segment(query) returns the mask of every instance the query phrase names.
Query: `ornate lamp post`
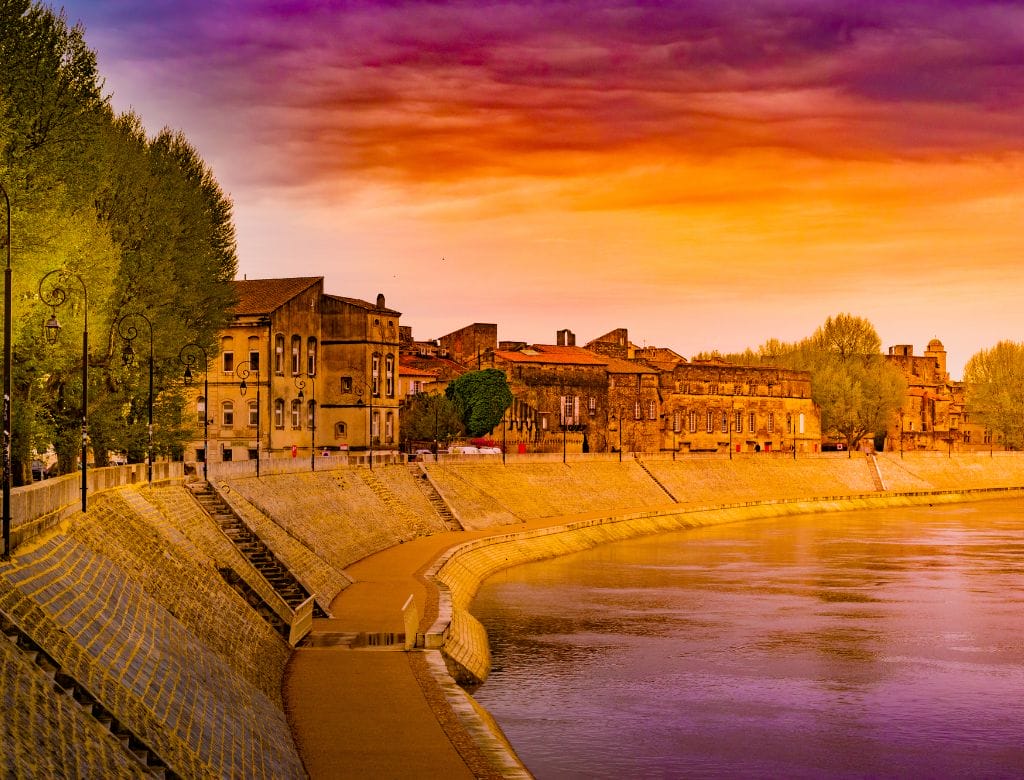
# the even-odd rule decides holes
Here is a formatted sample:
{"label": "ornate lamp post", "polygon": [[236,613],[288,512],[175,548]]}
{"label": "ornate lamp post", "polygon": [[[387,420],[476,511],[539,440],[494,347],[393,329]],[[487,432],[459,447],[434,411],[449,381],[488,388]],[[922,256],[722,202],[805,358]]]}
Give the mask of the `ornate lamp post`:
{"label": "ornate lamp post", "polygon": [[149,336],[148,379],[148,397],[147,452],[147,482],[152,485],[153,459],[153,375],[154,369],[153,336],[152,322],[142,313],[132,313],[126,315],[117,321],[116,327],[118,334],[126,341],[122,354],[122,362],[126,367],[135,364],[135,355],[132,343],[139,335],[137,322],[144,322],[148,328]]}
{"label": "ornate lamp post", "polygon": [[6,189],[0,183],[0,189],[6,205],[6,265],[4,279],[3,364],[3,406],[2,415],[3,435],[2,448],[3,452],[2,516],[3,560],[10,557],[11,504],[10,500],[11,486],[11,406],[12,386],[11,381],[12,347],[11,333],[12,329],[12,280],[11,257],[11,205]]}
{"label": "ornate lamp post", "polygon": [[208,377],[208,357],[206,351],[195,342],[184,345],[179,353],[179,361],[185,365],[183,380],[186,385],[190,385],[193,380],[192,368],[197,362],[201,354],[204,372],[203,393],[204,402],[203,407],[203,423],[204,445],[203,474],[204,480],[208,480],[208,464],[209,460],[208,443],[209,410]]}
{"label": "ornate lamp post", "polygon": [[261,413],[260,378],[260,374],[258,362],[254,368],[251,368],[251,362],[247,360],[239,363],[236,368],[236,374],[241,380],[239,387],[240,394],[244,397],[247,391],[247,385],[246,380],[253,373],[255,373],[256,379],[256,475],[258,479],[260,475],[260,417]]}
{"label": "ornate lamp post", "polygon": [[[88,436],[87,419],[88,397],[88,297],[87,288],[81,276],[72,272],[59,269],[48,272],[39,282],[39,294],[42,301],[51,307],[51,316],[45,324],[45,332],[48,343],[55,344],[58,338],[61,327],[56,316],[56,309],[67,301],[67,292],[61,285],[71,278],[77,279],[83,290],[84,302],[84,314],[82,352],[82,412],[81,435],[81,505],[83,513],[87,510],[87,444]],[[47,290],[46,280],[57,274],[57,278]]]}
{"label": "ornate lamp post", "polygon": [[[315,471],[315,462],[316,458],[315,447],[316,414],[315,397],[315,384],[311,379],[310,385],[311,391],[311,396],[310,403],[312,404],[309,416],[309,423],[311,439],[311,471]],[[294,382],[299,391],[298,399],[301,403],[304,399],[304,389],[306,384],[306,380],[295,377]]]}

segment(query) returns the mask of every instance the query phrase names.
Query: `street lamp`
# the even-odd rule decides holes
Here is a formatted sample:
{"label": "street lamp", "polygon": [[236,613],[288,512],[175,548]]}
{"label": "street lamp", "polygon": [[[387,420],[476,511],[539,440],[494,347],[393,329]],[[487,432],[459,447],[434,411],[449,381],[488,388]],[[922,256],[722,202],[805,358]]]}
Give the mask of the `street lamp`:
{"label": "street lamp", "polygon": [[3,366],[3,407],[2,414],[3,436],[2,445],[3,453],[2,516],[3,560],[9,559],[10,554],[11,506],[11,403],[12,389],[11,376],[12,354],[12,279],[11,256],[11,205],[6,189],[0,183],[0,191],[3,195],[6,206],[6,263],[4,279]]}
{"label": "street lamp", "polygon": [[152,323],[146,315],[139,313],[130,313],[118,320],[116,325],[117,333],[126,341],[122,353],[122,361],[126,368],[135,364],[135,354],[131,343],[139,336],[138,321],[145,322],[149,333],[148,382],[148,407],[147,444],[147,482],[152,485],[153,459],[153,377],[154,365],[153,342],[153,330]]}
{"label": "street lamp", "polygon": [[204,454],[203,465],[203,474],[204,480],[208,480],[208,464],[209,460],[208,441],[209,409],[208,378],[208,357],[206,351],[200,346],[193,342],[183,346],[179,353],[179,361],[185,365],[185,370],[183,380],[186,385],[190,385],[193,380],[192,367],[196,364],[201,354],[203,361],[204,374],[203,395],[204,400],[203,407]]}
{"label": "street lamp", "polygon": [[[309,416],[309,423],[311,435],[311,471],[315,471],[315,432],[316,428],[315,383],[311,379],[310,385],[311,391],[311,397],[310,402],[312,405]],[[294,382],[299,391],[298,398],[300,402],[304,401],[304,389],[306,384],[305,380],[295,377]]]}
{"label": "street lamp", "polygon": [[252,361],[247,360],[239,363],[236,367],[235,373],[241,380],[239,387],[240,394],[244,397],[247,391],[247,378],[253,373],[255,373],[256,379],[256,477],[260,478],[260,445],[261,439],[260,432],[261,398],[260,374],[258,362],[253,368]]}
{"label": "street lamp", "polygon": [[[83,279],[78,274],[60,269],[56,269],[44,275],[39,284],[39,295],[43,303],[51,307],[51,315],[45,324],[45,335],[49,344],[56,344],[61,327],[56,316],[56,308],[67,302],[67,291],[60,285],[72,278],[77,279],[83,290],[84,302],[84,312],[82,351],[82,411],[81,434],[81,505],[83,514],[87,509],[87,439],[88,377],[88,292]],[[57,274],[57,279],[46,290],[46,280]]]}

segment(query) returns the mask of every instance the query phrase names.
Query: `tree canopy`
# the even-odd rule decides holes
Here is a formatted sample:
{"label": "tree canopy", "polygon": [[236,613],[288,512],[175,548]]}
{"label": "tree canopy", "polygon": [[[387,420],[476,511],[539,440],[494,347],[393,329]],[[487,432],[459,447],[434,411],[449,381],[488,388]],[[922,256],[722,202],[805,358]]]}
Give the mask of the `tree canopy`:
{"label": "tree canopy", "polygon": [[400,416],[401,438],[403,442],[430,442],[437,441],[443,443],[464,435],[465,429],[460,415],[454,402],[444,395],[420,393],[408,398]]}
{"label": "tree canopy", "polygon": [[[152,324],[155,389],[155,434],[158,452],[168,454],[179,448],[185,434],[180,424],[181,398],[176,389],[181,370],[177,357],[181,344],[195,341],[213,354],[216,333],[227,320],[237,262],[230,203],[204,162],[182,134],[167,129],[148,139],[138,116],[114,114],[93,54],[85,44],[83,28],[68,25],[64,15],[30,0],[0,0],[0,58],[6,71],[0,85],[0,182],[10,197],[14,312],[13,425],[12,457],[15,483],[26,477],[32,451],[55,447],[61,471],[73,470],[80,441],[82,338],[87,290],[89,335],[89,435],[96,464],[105,465],[108,451],[127,451],[132,458],[142,458],[148,390],[147,372],[140,368],[149,358],[149,333],[143,333],[134,346],[141,365],[123,366],[116,322],[130,313],[144,314]],[[42,342],[42,324],[52,311],[40,299],[39,281],[52,269],[68,272],[64,277],[51,277],[68,295],[65,304],[54,310],[63,326],[60,343],[50,348]]]}
{"label": "tree canopy", "polygon": [[497,369],[484,369],[466,373],[451,382],[446,389],[446,396],[453,401],[468,435],[472,437],[482,436],[492,431],[500,422],[505,411],[512,404],[513,396],[504,373]]}
{"label": "tree canopy", "polygon": [[993,347],[979,351],[968,360],[964,370],[964,379],[967,409],[974,418],[1001,435],[1005,446],[1009,449],[1024,449],[1024,357],[1024,344],[1010,341],[1000,341]]}

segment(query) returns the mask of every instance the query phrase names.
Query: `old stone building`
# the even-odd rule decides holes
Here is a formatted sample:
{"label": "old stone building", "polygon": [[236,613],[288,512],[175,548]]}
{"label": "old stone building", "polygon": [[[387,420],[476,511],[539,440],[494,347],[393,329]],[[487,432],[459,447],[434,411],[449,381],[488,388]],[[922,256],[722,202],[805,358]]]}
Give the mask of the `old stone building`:
{"label": "old stone building", "polygon": [[966,451],[984,449],[1002,449],[1001,443],[993,440],[991,431],[971,420],[965,404],[963,383],[950,378],[947,368],[947,354],[941,341],[933,338],[928,344],[923,355],[914,355],[913,345],[896,345],[889,348],[886,359],[900,368],[907,381],[907,392],[900,409],[890,422],[886,436],[886,449],[890,451]]}
{"label": "old stone building", "polygon": [[[220,333],[217,353],[208,357],[208,397],[203,395],[200,365],[191,386],[197,422],[195,437],[186,447],[186,460],[230,461],[316,452],[326,449],[367,449],[371,427],[378,446],[387,447],[396,443],[398,424],[398,312],[387,308],[381,295],[374,304],[359,300],[324,294],[322,276],[278,279],[238,280],[232,283],[237,300],[230,325]],[[202,423],[208,419],[208,451],[204,449]]]}

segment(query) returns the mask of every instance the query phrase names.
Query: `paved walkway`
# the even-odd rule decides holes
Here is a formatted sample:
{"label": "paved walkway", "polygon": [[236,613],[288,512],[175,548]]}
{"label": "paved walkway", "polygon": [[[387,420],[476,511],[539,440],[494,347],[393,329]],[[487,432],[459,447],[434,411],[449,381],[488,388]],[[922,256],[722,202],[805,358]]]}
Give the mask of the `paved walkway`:
{"label": "paved walkway", "polygon": [[502,777],[498,770],[457,718],[422,652],[405,653],[392,649],[352,649],[344,644],[331,644],[344,636],[360,632],[404,632],[401,609],[411,593],[422,617],[420,631],[430,628],[437,614],[436,590],[421,575],[446,550],[471,539],[563,524],[586,517],[607,517],[606,512],[552,518],[476,531],[450,532],[421,538],[378,552],[345,570],[356,582],[340,593],[331,606],[332,618],[315,620],[309,646],[296,649],[286,669],[284,689],[285,710],[300,754],[312,779],[347,777],[404,778],[410,777],[479,778]]}

